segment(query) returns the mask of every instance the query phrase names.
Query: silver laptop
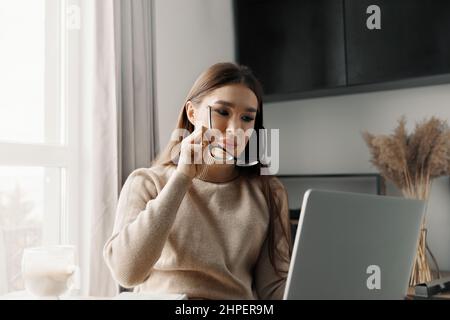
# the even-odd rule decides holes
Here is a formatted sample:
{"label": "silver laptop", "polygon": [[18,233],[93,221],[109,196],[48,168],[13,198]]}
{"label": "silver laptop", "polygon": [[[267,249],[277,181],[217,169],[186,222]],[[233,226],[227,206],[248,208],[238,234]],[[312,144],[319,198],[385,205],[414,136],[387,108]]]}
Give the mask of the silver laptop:
{"label": "silver laptop", "polygon": [[425,210],[425,202],[401,198],[341,192],[314,190],[308,190],[303,199],[302,209],[294,243],[293,252],[283,299],[405,299],[408,285],[419,237],[420,226]]}

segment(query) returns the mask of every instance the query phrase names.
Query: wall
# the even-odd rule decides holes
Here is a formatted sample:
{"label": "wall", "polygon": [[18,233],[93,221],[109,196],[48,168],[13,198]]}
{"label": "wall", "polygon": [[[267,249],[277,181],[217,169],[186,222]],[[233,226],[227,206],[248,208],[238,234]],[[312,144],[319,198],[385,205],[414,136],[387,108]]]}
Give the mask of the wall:
{"label": "wall", "polygon": [[[280,173],[349,173],[376,172],[369,162],[369,154],[360,134],[362,130],[368,130],[374,133],[388,133],[395,127],[397,119],[403,114],[407,116],[409,130],[415,121],[434,115],[446,119],[450,119],[450,85],[435,86],[369,93],[266,104],[265,113],[265,124],[267,128],[280,128],[280,156],[281,160]],[[178,114],[187,93],[197,76],[207,67],[216,62],[234,60],[232,10],[231,0],[191,0],[187,1],[165,0],[155,0],[156,90],[159,130],[159,142],[162,147],[168,142]],[[430,246],[437,257],[442,269],[450,270],[450,186],[448,178],[437,180],[433,187],[429,207],[429,224]],[[289,192],[290,203],[293,207],[298,206],[301,197],[297,194],[291,195],[292,188]],[[344,182],[332,185],[328,181],[325,187],[354,190]],[[358,189],[362,192],[368,192],[370,186],[366,184]],[[390,194],[395,194],[394,190],[390,188]]]}
{"label": "wall", "polygon": [[179,112],[188,93],[196,78],[209,66],[217,62],[234,60],[234,43],[232,17],[232,2],[228,0],[191,0],[187,1],[171,0],[154,0],[155,33],[156,79],[156,97],[159,128],[159,143],[161,148],[166,145],[169,140]]}

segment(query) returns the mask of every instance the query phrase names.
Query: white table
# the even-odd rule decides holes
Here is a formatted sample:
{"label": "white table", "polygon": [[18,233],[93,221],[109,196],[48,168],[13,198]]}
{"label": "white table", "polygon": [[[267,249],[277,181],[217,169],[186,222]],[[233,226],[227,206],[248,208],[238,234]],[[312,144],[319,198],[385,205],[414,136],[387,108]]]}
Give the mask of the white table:
{"label": "white table", "polygon": [[[187,296],[184,294],[174,294],[152,293],[140,293],[125,292],[113,297],[104,297],[82,296],[75,296],[65,295],[61,296],[59,300],[187,300]],[[25,291],[17,291],[0,296],[0,300],[55,300],[57,299],[52,297],[46,298],[42,298],[36,297],[32,295]]]}

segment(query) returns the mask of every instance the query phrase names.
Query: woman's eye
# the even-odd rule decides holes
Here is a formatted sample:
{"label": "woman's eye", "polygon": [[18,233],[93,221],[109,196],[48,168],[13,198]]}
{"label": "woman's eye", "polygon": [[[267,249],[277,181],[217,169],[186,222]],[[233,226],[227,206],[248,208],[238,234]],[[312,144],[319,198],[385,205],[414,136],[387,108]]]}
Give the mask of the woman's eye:
{"label": "woman's eye", "polygon": [[254,120],[252,117],[251,117],[246,116],[242,117],[242,121],[243,120],[246,122],[250,122]]}
{"label": "woman's eye", "polygon": [[217,110],[215,111],[221,115],[226,116],[228,115],[228,112],[224,110]]}

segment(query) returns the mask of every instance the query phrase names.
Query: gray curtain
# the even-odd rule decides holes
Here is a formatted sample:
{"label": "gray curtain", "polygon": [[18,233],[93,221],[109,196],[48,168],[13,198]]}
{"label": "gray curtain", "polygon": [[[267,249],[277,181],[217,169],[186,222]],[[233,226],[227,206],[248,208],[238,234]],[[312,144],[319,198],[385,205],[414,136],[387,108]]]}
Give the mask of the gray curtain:
{"label": "gray curtain", "polygon": [[142,167],[149,167],[157,152],[157,132],[156,113],[154,99],[153,32],[152,18],[153,0],[115,0],[115,34],[118,87],[119,145],[119,186],[123,184],[127,177],[134,169]]}

